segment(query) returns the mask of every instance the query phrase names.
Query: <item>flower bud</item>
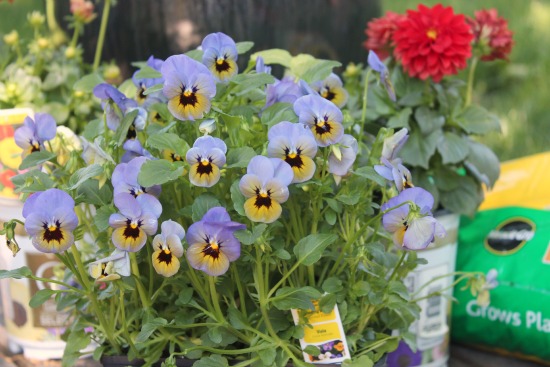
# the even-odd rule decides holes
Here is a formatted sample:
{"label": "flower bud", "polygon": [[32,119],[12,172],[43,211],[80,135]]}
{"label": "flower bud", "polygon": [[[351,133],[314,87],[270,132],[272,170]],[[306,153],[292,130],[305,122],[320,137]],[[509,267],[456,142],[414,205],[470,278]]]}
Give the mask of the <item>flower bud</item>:
{"label": "flower bud", "polygon": [[70,46],[65,50],[65,57],[69,59],[71,59],[75,57],[76,55],[76,49],[74,47]]}
{"label": "flower bud", "polygon": [[37,44],[40,49],[44,50],[50,47],[50,42],[47,38],[41,37],[37,40]]}
{"label": "flower bud", "polygon": [[106,66],[103,72],[103,76],[105,80],[109,82],[117,80],[121,76],[121,72],[119,67],[116,65],[112,64],[107,66]]}
{"label": "flower bud", "polygon": [[352,77],[360,74],[360,70],[355,63],[349,63],[346,68],[343,74],[344,74],[345,77]]}
{"label": "flower bud", "polygon": [[70,0],[70,10],[77,20],[84,23],[88,23],[95,19],[96,15],[93,11],[94,11],[94,5],[91,1],[83,0]]}
{"label": "flower bud", "polygon": [[208,119],[206,120],[204,120],[199,126],[199,131],[205,135],[210,134],[216,129],[215,119]]}
{"label": "flower bud", "polygon": [[37,28],[44,24],[45,20],[45,16],[41,13],[38,11],[33,11],[27,15],[27,19],[31,25],[33,27]]}
{"label": "flower bud", "polygon": [[19,40],[19,35],[17,31],[16,30],[12,30],[12,31],[5,35],[4,35],[3,39],[5,43],[9,46],[13,46],[17,44]]}

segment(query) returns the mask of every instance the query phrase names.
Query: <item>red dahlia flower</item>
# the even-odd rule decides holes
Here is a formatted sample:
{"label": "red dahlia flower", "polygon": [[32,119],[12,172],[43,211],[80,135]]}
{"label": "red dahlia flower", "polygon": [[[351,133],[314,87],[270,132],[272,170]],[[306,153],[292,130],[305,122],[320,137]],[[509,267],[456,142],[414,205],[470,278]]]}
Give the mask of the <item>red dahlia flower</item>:
{"label": "red dahlia flower", "polygon": [[393,34],[397,27],[397,23],[406,17],[404,15],[395,13],[388,11],[384,17],[374,19],[367,23],[367,29],[364,31],[368,38],[363,44],[366,49],[374,51],[382,61],[389,56],[394,45],[392,39]]}
{"label": "red dahlia flower", "polygon": [[508,56],[511,51],[513,44],[512,36],[513,32],[509,30],[507,22],[503,17],[499,17],[496,9],[488,9],[475,12],[475,19],[467,18],[467,21],[470,25],[475,37],[475,43],[482,51],[481,59],[485,61],[489,61],[497,59],[501,59],[508,60]]}
{"label": "red dahlia flower", "polygon": [[405,71],[412,77],[417,77],[424,80],[431,76],[435,82],[439,82],[443,76],[457,73],[457,71],[466,67],[468,59],[471,55],[471,43],[473,35],[463,15],[455,15],[452,7],[444,7],[440,3],[431,8],[419,4],[418,11],[408,10],[406,18],[398,23],[398,26],[393,35],[393,39],[396,47],[394,51],[395,56],[402,64]]}

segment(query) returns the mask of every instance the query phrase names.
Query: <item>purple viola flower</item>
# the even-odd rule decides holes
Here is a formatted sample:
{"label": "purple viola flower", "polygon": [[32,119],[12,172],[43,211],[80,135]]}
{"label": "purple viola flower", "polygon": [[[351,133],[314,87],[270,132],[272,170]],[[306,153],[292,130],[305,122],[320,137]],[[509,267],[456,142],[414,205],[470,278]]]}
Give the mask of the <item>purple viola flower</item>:
{"label": "purple viola flower", "polygon": [[33,152],[38,151],[44,148],[44,142],[53,139],[56,135],[57,124],[52,116],[46,113],[36,113],[34,121],[31,117],[27,116],[24,120],[23,126],[20,127],[15,131],[14,136],[15,143],[24,150],[23,155],[25,156]]}
{"label": "purple viola flower", "polygon": [[191,166],[189,174],[190,181],[193,185],[201,187],[210,187],[216,184],[220,178],[220,169],[226,162],[225,154],[227,151],[227,147],[223,140],[209,136],[204,136],[198,138],[194,143],[192,148],[186,153],[186,160]]}
{"label": "purple viola flower", "polygon": [[141,195],[136,198],[130,194],[123,193],[115,196],[114,201],[115,206],[119,209],[120,213],[112,214],[109,219],[109,224],[114,230],[112,234],[112,242],[120,250],[131,252],[138,252],[145,244],[147,239],[147,235],[153,235],[157,230],[159,217],[162,212],[162,207],[159,201],[153,195]]}
{"label": "purple viola flower", "polygon": [[[154,103],[159,103],[166,102],[166,98],[164,96],[161,91],[159,91],[145,95],[146,89],[158,84],[164,83],[163,77],[153,78],[138,78],[137,75],[139,72],[139,70],[134,73],[132,80],[137,89],[136,96],[137,103],[145,108]],[[159,72],[161,71],[161,67],[164,62],[162,59],[158,59],[151,55],[147,61],[146,65],[155,70]]]}
{"label": "purple viola flower", "polygon": [[393,240],[395,244],[411,250],[419,250],[425,248],[434,241],[435,236],[442,237],[446,234],[442,225],[432,216],[431,211],[434,201],[433,196],[427,191],[418,187],[406,189],[381,206],[381,211],[386,212],[383,216],[382,223],[385,229],[393,235]]}
{"label": "purple viola flower", "polygon": [[116,131],[120,125],[121,122],[128,109],[133,107],[137,107],[137,102],[127,97],[115,87],[107,83],[102,83],[93,88],[93,94],[102,100],[102,106],[105,112],[107,125],[110,130]]}
{"label": "purple viola flower", "polygon": [[339,108],[334,104],[318,95],[306,95],[296,100],[294,104],[294,111],[299,118],[299,122],[308,126],[311,130],[319,146],[324,147],[337,143],[341,140],[344,132],[344,128],[342,124],[343,116]]}
{"label": "purple viola flower", "polygon": [[131,272],[130,261],[128,252],[117,249],[115,249],[110,256],[93,262],[88,265],[89,272],[96,282],[106,282],[120,279],[123,276],[130,276]]}
{"label": "purple viola flower", "polygon": [[24,204],[22,213],[25,220],[25,230],[32,238],[32,243],[37,250],[48,253],[58,253],[67,250],[74,242],[74,237],[72,231],[78,226],[78,219],[74,209],[75,203],[71,196],[61,190],[52,188],[42,192],[37,192],[31,195]]}
{"label": "purple viola flower", "polygon": [[282,102],[285,103],[293,103],[299,98],[305,95],[300,85],[296,83],[292,77],[286,77],[281,80],[277,80],[273,83],[266,86],[266,103],[264,109],[276,103]]}
{"label": "purple viola flower", "polygon": [[246,216],[252,221],[257,222],[271,223],[278,219],[282,212],[282,208],[280,204],[287,200],[289,195],[288,186],[293,181],[293,169],[289,164],[278,158],[269,158],[262,156],[255,156],[250,161],[247,168],[247,174],[242,177],[239,184],[240,191],[247,199],[244,206]]}
{"label": "purple viola flower", "polygon": [[121,158],[121,163],[127,163],[133,159],[137,157],[144,157],[150,159],[155,159],[151,154],[151,153],[144,148],[139,140],[135,139],[129,139],[124,143],[123,148],[125,152]]}
{"label": "purple viola flower", "polygon": [[238,67],[236,62],[238,58],[238,54],[235,42],[232,38],[221,32],[211,33],[204,38],[201,45],[203,52],[202,62],[213,74],[217,81],[224,82],[228,80],[238,73]]}
{"label": "purple viola flower", "polygon": [[152,255],[152,263],[154,268],[157,273],[165,277],[169,277],[175,275],[178,271],[180,267],[180,263],[179,258],[183,256],[184,252],[183,247],[181,242],[185,236],[185,231],[180,224],[171,220],[169,220],[162,223],[161,228],[161,234],[155,236],[152,243],[154,251]]}
{"label": "purple viola flower", "polygon": [[224,274],[228,270],[230,262],[237,260],[240,255],[240,243],[232,233],[235,231],[247,228],[244,224],[231,221],[231,219],[225,208],[221,207],[214,207],[209,210],[200,221],[193,224],[189,227],[186,238],[189,245],[186,255],[190,265],[196,270],[200,270],[212,276],[219,276]]}
{"label": "purple viola flower", "polygon": [[336,106],[340,108],[344,107],[347,102],[349,95],[343,86],[342,80],[335,74],[331,73],[326,79],[313,83],[312,87],[319,95],[335,104]]}
{"label": "purple viola flower", "polygon": [[379,73],[381,81],[389,96],[392,101],[396,102],[396,96],[395,91],[391,82],[389,72],[385,64],[382,62],[374,51],[370,50],[368,56],[368,63],[371,68],[375,71]]}
{"label": "purple viola flower", "polygon": [[271,67],[264,64],[264,59],[260,56],[259,55],[256,59],[256,67],[255,69],[258,74],[262,73],[271,74]]}
{"label": "purple viola flower", "polygon": [[402,129],[384,140],[381,158],[382,165],[375,165],[374,168],[378,174],[390,181],[394,181],[398,190],[401,191],[406,188],[414,187],[410,172],[402,163],[401,159],[396,157],[408,138],[408,129]]}
{"label": "purple viola flower", "polygon": [[388,367],[407,367],[420,366],[422,363],[422,351],[418,350],[414,353],[405,341],[400,341],[396,350],[388,354],[387,358],[386,363]]}
{"label": "purple viola flower", "polygon": [[138,175],[142,166],[148,159],[145,157],[135,157],[127,163],[120,163],[115,168],[112,175],[112,183],[114,190],[114,194],[115,196],[122,193],[128,193],[135,197],[145,194],[149,194],[159,198],[161,191],[161,185],[156,185],[145,188],[138,183]]}
{"label": "purple viola flower", "polygon": [[161,67],[161,72],[164,79],[163,93],[168,99],[168,108],[175,117],[181,120],[192,120],[199,119],[209,112],[211,105],[210,100],[216,95],[216,83],[214,78],[206,66],[185,55],[176,55],[168,58]]}
{"label": "purple viola flower", "polygon": [[356,159],[358,150],[358,142],[352,135],[344,134],[338,146],[333,149],[338,149],[339,153],[338,155],[333,151],[329,154],[328,161],[328,171],[333,174],[339,176],[344,176],[348,173]]}
{"label": "purple viola flower", "polygon": [[268,133],[268,137],[269,141],[267,151],[269,157],[282,159],[292,167],[294,174],[293,183],[307,181],[313,176],[316,167],[313,159],[317,152],[317,144],[313,135],[310,130],[302,124],[297,124],[286,121],[283,121],[271,127]]}

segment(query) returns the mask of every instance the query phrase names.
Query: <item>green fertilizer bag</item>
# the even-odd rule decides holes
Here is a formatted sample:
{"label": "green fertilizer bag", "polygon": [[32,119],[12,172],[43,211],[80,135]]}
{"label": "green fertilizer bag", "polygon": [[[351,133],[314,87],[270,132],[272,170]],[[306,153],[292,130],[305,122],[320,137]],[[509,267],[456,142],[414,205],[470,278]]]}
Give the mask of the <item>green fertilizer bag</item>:
{"label": "green fertilizer bag", "polygon": [[475,218],[462,218],[459,231],[457,262],[457,271],[477,271],[488,274],[494,288],[490,290],[489,303],[481,306],[474,296],[460,284],[453,290],[458,303],[453,303],[452,318],[452,337],[455,342],[538,361],[550,365],[550,170],[550,152],[508,162],[502,164],[501,175],[493,190],[487,194],[485,200]]}

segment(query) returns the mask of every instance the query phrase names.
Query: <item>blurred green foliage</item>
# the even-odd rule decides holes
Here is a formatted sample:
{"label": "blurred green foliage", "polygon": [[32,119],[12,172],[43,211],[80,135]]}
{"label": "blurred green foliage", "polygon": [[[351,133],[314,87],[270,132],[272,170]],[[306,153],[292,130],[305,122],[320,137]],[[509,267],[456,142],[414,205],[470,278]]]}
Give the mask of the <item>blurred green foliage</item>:
{"label": "blurred green foliage", "polygon": [[456,12],[473,16],[475,11],[484,8],[496,8],[499,14],[508,20],[509,27],[514,33],[514,45],[509,61],[482,62],[478,66],[476,73],[476,83],[474,100],[499,116],[502,124],[502,133],[489,135],[483,138],[483,142],[489,145],[502,161],[549,150],[550,144],[550,89],[549,84],[550,62],[550,24],[550,0],[493,0],[475,1],[453,0],[428,0],[424,1],[402,0],[382,0],[383,13],[388,10],[403,13],[408,9],[415,9],[420,2],[430,6],[440,3],[446,6],[452,5]]}

